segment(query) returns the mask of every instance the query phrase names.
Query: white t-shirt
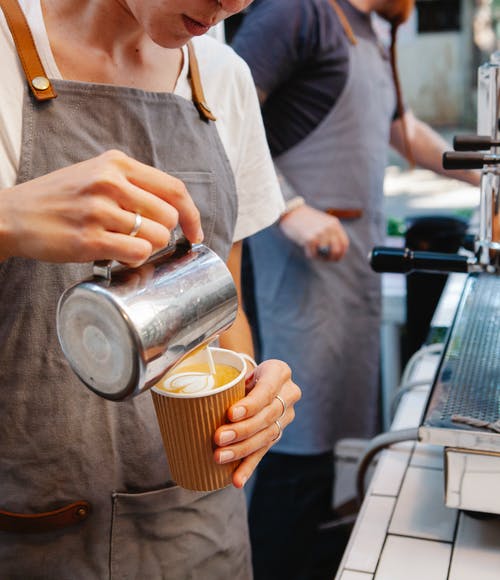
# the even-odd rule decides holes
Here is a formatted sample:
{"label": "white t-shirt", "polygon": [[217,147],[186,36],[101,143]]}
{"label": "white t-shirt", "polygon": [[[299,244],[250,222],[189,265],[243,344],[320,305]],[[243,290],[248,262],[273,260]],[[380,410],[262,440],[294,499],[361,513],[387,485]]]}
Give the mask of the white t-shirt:
{"label": "white t-shirt", "polygon": [[[238,197],[238,215],[234,237],[234,241],[240,240],[268,226],[276,220],[285,207],[274,170],[266,139],[258,101],[251,74],[246,64],[231,48],[206,35],[193,40],[200,70],[202,84],[206,100],[217,119],[216,126],[234,172]],[[0,10],[0,68],[2,75],[0,86],[0,189],[12,186],[15,182],[20,162],[22,129],[22,106],[24,89],[26,81],[13,40],[3,14]],[[40,0],[19,0],[29,24],[44,67],[49,78],[62,79],[51,51],[42,15]],[[188,62],[187,51],[184,47],[184,63],[174,93],[191,100],[191,89],[187,78]]]}

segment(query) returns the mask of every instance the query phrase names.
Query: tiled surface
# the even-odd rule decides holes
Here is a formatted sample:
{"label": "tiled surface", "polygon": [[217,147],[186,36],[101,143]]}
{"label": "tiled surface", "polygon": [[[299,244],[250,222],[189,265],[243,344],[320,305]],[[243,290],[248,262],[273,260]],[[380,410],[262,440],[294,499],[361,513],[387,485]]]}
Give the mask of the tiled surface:
{"label": "tiled surface", "polygon": [[407,470],[401,490],[399,494],[389,528],[389,533],[404,536],[451,542],[453,541],[457,518],[457,510],[447,508],[444,504],[444,490],[443,471],[416,467],[411,467]]}
{"label": "tiled surface", "polygon": [[457,536],[451,561],[450,574],[448,580],[498,580],[500,576],[500,516],[489,520],[475,519],[461,512]]}
{"label": "tiled surface", "polygon": [[[492,519],[475,519],[461,511],[445,507],[443,477],[444,451],[442,447],[415,442],[397,443],[380,453],[370,486],[335,580],[500,580],[500,516]],[[427,351],[422,359],[415,362],[407,376],[407,382],[429,381],[429,385],[416,387],[402,396],[391,426],[391,431],[418,428],[425,408],[431,384],[439,362],[439,356]],[[445,300],[441,300],[433,319],[433,326],[449,326],[466,277],[458,274],[448,277]]]}
{"label": "tiled surface", "polygon": [[411,442],[404,442],[393,445],[390,449],[381,453],[378,462],[378,467],[374,473],[369,491],[372,495],[384,495],[396,497],[399,492],[408,464],[414,444]]}
{"label": "tiled surface", "polygon": [[373,573],[376,568],[381,550],[385,540],[386,532],[395,502],[394,498],[390,498],[373,496],[369,496],[364,502],[349,543],[347,547],[345,561],[345,569],[364,572]]}
{"label": "tiled surface", "polygon": [[380,562],[373,580],[446,580],[452,548],[451,544],[396,536],[388,536],[381,555]]}

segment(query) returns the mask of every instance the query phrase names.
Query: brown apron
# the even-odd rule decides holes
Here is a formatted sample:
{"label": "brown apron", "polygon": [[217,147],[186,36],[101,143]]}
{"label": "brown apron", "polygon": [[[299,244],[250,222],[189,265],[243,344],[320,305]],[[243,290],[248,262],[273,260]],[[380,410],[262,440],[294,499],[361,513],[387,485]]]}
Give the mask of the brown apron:
{"label": "brown apron", "polygon": [[[56,337],[55,314],[57,300],[65,288],[90,274],[91,264],[53,264],[13,257],[0,265],[0,510],[30,515],[53,511],[53,515],[30,518],[0,514],[0,573],[1,579],[174,579],[247,579],[251,577],[244,494],[232,487],[213,493],[188,492],[172,483],[149,393],[127,402],[109,402],[88,391],[73,374],[63,356]],[[23,131],[19,183],[97,155],[112,147],[184,180],[200,211],[207,244],[226,259],[230,248],[237,214],[237,199],[233,175],[214,123],[206,112],[196,67],[190,55],[190,74],[193,87],[193,103],[176,95],[121,87],[51,79],[49,88],[45,88],[45,74],[26,31],[12,1],[0,0],[14,36],[29,45],[22,57],[27,79],[23,108]],[[59,97],[43,99],[51,91]]]}

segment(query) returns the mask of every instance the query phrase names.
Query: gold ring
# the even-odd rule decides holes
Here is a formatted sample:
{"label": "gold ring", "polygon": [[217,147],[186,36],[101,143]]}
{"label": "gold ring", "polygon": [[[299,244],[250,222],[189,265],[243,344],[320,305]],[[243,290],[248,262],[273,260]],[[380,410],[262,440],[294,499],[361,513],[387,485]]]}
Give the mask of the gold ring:
{"label": "gold ring", "polygon": [[129,234],[131,237],[135,237],[138,233],[142,224],[142,217],[140,213],[136,211],[135,215],[135,219],[133,227]]}
{"label": "gold ring", "polygon": [[278,432],[277,436],[271,441],[274,443],[278,442],[281,438],[283,433],[283,429],[279,420],[275,420],[274,422],[278,428]]}
{"label": "gold ring", "polygon": [[282,407],[282,412],[278,418],[278,419],[282,419],[284,416],[287,410],[287,405],[283,398],[278,394],[274,397],[281,403]]}

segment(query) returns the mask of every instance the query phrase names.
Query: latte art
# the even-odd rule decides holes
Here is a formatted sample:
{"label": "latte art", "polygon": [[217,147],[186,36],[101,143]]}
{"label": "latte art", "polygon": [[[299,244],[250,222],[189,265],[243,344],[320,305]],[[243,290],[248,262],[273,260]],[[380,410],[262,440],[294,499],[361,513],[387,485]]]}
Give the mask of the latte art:
{"label": "latte art", "polygon": [[178,393],[197,393],[213,389],[215,384],[215,380],[213,376],[209,374],[201,372],[184,372],[182,373],[178,373],[166,379],[162,386],[166,391]]}
{"label": "latte art", "polygon": [[204,362],[200,363],[190,363],[186,360],[186,364],[181,365],[178,369],[173,370],[155,387],[161,390],[171,393],[188,395],[202,393],[218,388],[231,382],[240,374],[239,370],[229,365],[217,363],[214,365],[215,374],[212,374],[208,364]]}

